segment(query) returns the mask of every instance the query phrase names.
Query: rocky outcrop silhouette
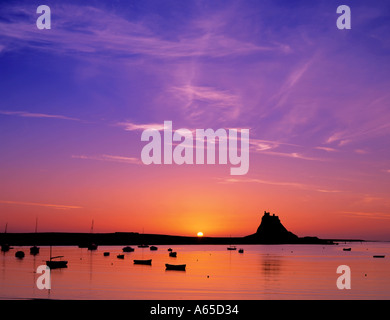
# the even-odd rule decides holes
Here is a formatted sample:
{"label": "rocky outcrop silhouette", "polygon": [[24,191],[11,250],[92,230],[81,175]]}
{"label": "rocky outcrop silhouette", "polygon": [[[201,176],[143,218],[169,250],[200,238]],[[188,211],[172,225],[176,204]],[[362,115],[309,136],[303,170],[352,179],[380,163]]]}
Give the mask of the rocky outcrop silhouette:
{"label": "rocky outcrop silhouette", "polygon": [[258,228],[256,233],[251,235],[246,238],[255,243],[272,243],[276,244],[289,243],[296,243],[300,242],[298,236],[287,230],[280,221],[279,217],[274,214],[271,215],[269,212],[264,211],[260,226]]}

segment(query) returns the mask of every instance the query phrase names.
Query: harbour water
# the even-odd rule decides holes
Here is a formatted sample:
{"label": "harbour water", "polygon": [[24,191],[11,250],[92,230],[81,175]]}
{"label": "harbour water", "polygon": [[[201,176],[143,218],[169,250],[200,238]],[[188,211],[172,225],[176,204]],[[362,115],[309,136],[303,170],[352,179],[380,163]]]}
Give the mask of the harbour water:
{"label": "harbour water", "polygon": [[[41,247],[39,254],[35,256],[29,255],[29,247],[15,247],[9,251],[0,255],[0,299],[129,299],[133,300],[178,299],[233,299],[240,300],[275,299],[390,299],[390,243],[382,242],[359,242],[334,245],[250,245],[238,246],[236,250],[228,250],[226,245],[176,245],[171,248],[178,253],[176,258],[169,257],[167,250],[170,246],[159,246],[157,251],[134,246],[135,252],[124,253],[124,259],[118,259],[117,255],[122,253],[122,246],[101,246],[95,251],[74,247],[53,247],[53,255],[63,255],[68,262],[68,268],[51,270],[51,290],[37,289],[36,281],[40,275],[35,271],[49,259],[49,247]],[[348,265],[351,271],[351,289],[339,290],[335,282],[340,275],[335,272],[340,265]],[[165,263],[178,264],[186,264],[186,271],[165,271]],[[152,265],[133,265],[133,259],[152,259]],[[26,256],[22,259],[15,258],[15,252],[19,250],[25,251]],[[373,258],[374,255],[384,255],[384,258]],[[105,251],[111,252],[109,256],[102,256]],[[245,253],[239,253],[238,248],[243,248]],[[352,248],[344,252],[343,248]]]}

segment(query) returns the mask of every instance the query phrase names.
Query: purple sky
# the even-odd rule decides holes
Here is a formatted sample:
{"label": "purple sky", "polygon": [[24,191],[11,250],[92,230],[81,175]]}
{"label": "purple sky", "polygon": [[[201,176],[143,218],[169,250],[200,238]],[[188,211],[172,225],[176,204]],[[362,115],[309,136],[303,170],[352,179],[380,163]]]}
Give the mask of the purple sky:
{"label": "purple sky", "polygon": [[[82,208],[83,224],[95,216],[95,208],[107,207],[113,199],[119,203],[118,210],[139,208],[147,204],[140,201],[135,206],[110,193],[126,187],[118,181],[122,174],[135,181],[146,180],[144,193],[157,177],[147,173],[140,163],[140,152],[144,144],[139,140],[142,129],[163,124],[163,120],[172,120],[174,128],[249,128],[251,133],[251,167],[246,177],[231,177],[226,168],[188,168],[175,170],[163,166],[152,169],[160,180],[175,175],[181,187],[196,194],[199,202],[209,201],[202,193],[203,187],[236,195],[238,188],[263,195],[262,200],[237,197],[237,201],[250,201],[245,207],[249,219],[268,207],[285,217],[298,232],[305,233],[309,226],[300,228],[294,221],[304,221],[314,215],[314,233],[324,236],[348,236],[387,239],[390,222],[390,139],[390,39],[390,5],[383,1],[349,1],[352,13],[352,30],[338,30],[336,9],[341,3],[334,1],[247,1],[107,1],[46,1],[52,12],[52,30],[38,30],[35,25],[38,1],[14,1],[0,3],[0,227],[9,221],[11,231],[28,230],[30,226],[18,226],[18,218],[29,216],[28,223],[35,220],[36,212],[29,211],[34,203],[69,206],[70,217],[81,216],[73,207]],[[351,229],[331,231],[326,221],[344,216],[343,223],[351,220]],[[205,205],[203,209],[222,219],[226,208]],[[196,184],[199,189],[194,190],[186,183],[196,176]],[[129,228],[136,224],[139,232],[141,222],[130,217]],[[47,212],[44,219],[56,226],[55,219]],[[163,209],[176,211],[174,200]],[[105,200],[94,201],[96,194],[108,196]],[[162,187],[152,191],[166,196]],[[316,203],[321,206],[320,213],[313,212]],[[244,222],[239,232],[247,230]],[[188,218],[196,214],[189,211]]]}

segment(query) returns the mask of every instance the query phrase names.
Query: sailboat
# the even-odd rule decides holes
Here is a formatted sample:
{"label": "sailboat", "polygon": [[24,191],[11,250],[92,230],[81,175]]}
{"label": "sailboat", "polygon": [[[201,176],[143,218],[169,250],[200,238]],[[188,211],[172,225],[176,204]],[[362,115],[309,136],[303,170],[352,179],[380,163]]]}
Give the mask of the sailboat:
{"label": "sailboat", "polygon": [[67,265],[68,261],[62,260],[52,260],[55,259],[64,257],[62,256],[57,256],[53,257],[52,254],[52,246],[50,246],[50,260],[48,261],[46,261],[46,265],[51,269],[63,268],[67,268]]}
{"label": "sailboat", "polygon": [[[228,248],[227,246],[227,250],[236,250],[237,249],[236,246],[234,246],[230,244]],[[230,235],[230,239],[231,241],[231,237]]]}
{"label": "sailboat", "polygon": [[[1,251],[4,252],[4,253],[9,251],[10,249],[10,245],[8,244],[2,244],[1,247]],[[5,228],[4,234],[6,234],[7,230],[7,227],[8,223],[6,223]]]}
{"label": "sailboat", "polygon": [[[40,248],[35,245],[31,247],[30,248],[30,253],[31,255],[35,255],[39,254]],[[35,234],[37,234],[37,225],[38,219],[36,218]]]}
{"label": "sailboat", "polygon": [[[94,243],[90,243],[87,248],[92,251],[95,250],[97,250],[98,246],[98,245]],[[93,221],[92,219],[91,233],[92,235],[93,231],[94,219]]]}

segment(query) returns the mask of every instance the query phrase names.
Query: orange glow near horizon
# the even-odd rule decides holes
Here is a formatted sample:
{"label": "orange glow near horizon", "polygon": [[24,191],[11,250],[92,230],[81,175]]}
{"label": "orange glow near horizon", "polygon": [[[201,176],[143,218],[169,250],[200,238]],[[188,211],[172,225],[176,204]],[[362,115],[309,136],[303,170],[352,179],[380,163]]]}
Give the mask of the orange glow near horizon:
{"label": "orange glow near horizon", "polygon": [[199,237],[203,237],[203,232],[198,232],[197,235]]}

